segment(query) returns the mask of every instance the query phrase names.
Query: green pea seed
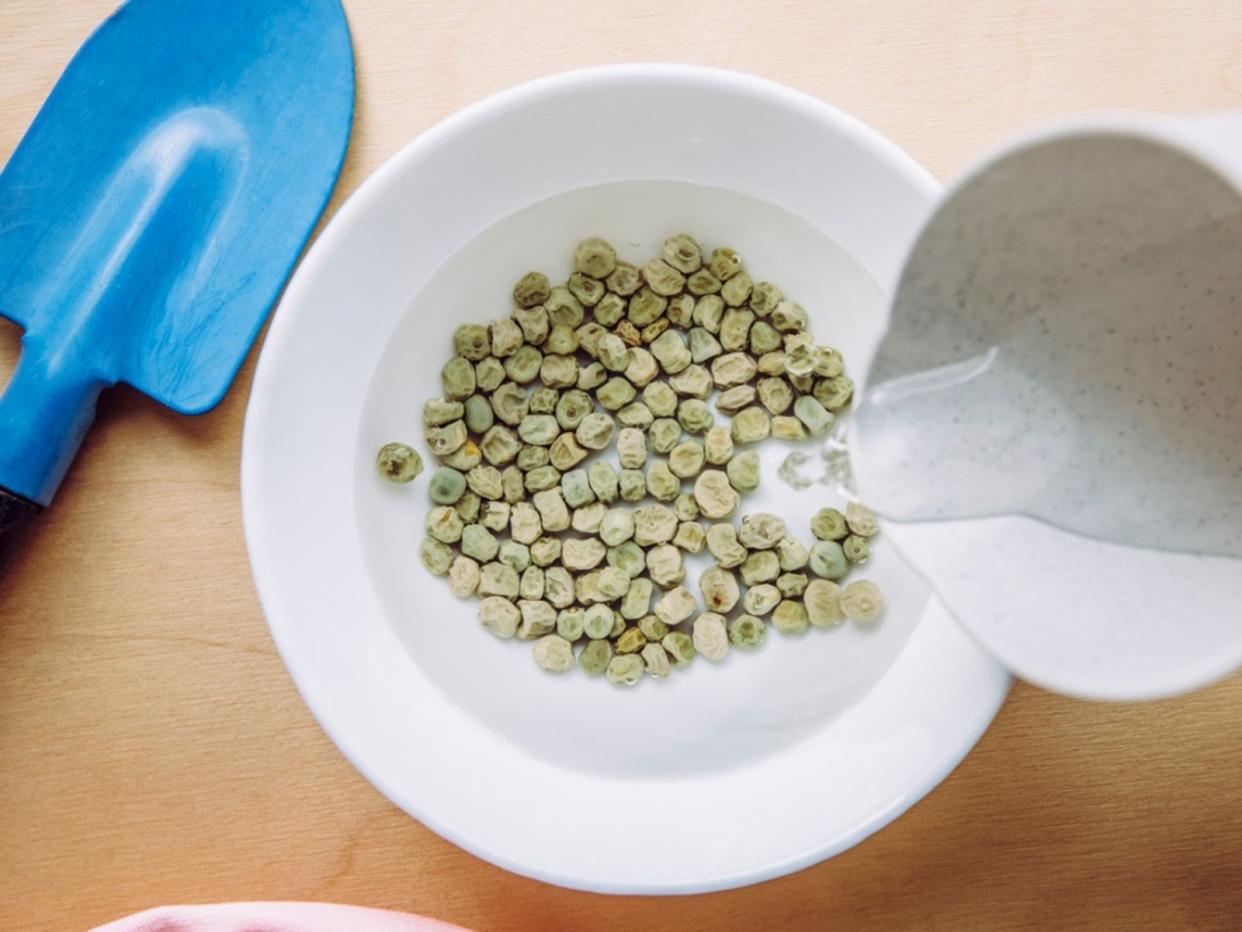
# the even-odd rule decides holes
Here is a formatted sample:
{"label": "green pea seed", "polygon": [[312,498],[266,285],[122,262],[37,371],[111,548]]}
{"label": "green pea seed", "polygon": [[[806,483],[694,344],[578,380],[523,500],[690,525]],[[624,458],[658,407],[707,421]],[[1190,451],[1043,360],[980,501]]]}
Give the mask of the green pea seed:
{"label": "green pea seed", "polygon": [[662,254],[664,261],[679,271],[686,274],[692,273],[702,265],[702,255],[700,245],[688,234],[683,233],[667,238],[663,245]]}
{"label": "green pea seed", "polygon": [[733,646],[743,649],[751,650],[756,649],[762,645],[766,637],[766,627],[760,619],[750,614],[743,614],[729,622],[728,633],[730,642]]}
{"label": "green pea seed", "polygon": [[704,444],[698,440],[690,439],[676,445],[669,453],[668,467],[673,474],[682,479],[695,477],[702,470],[705,460]]}
{"label": "green pea seed", "polygon": [[610,411],[615,411],[623,407],[634,399],[637,393],[633,385],[623,377],[617,376],[610,379],[596,391],[596,399],[601,406]]}
{"label": "green pea seed", "polygon": [[[643,479],[641,490],[642,494],[637,494],[635,498],[626,500],[637,501],[649,493],[660,502],[672,501],[679,493],[681,486],[681,479],[672,471],[667,463],[660,461],[652,465]],[[626,498],[623,484],[622,496]]]}
{"label": "green pea seed", "polygon": [[584,317],[583,307],[576,297],[564,286],[553,286],[549,297],[544,303],[551,327],[563,326],[571,328],[575,328],[582,324]]}
{"label": "green pea seed", "polygon": [[681,294],[670,298],[666,311],[666,317],[672,326],[687,328],[692,321],[695,302],[693,295]]}
{"label": "green pea seed", "polygon": [[825,435],[833,423],[834,416],[830,413],[813,397],[808,394],[798,398],[794,405],[794,414],[806,427],[811,436],[817,437]]}
{"label": "green pea seed", "polygon": [[680,331],[666,330],[651,343],[650,350],[665,372],[671,375],[678,373],[691,364],[692,360],[691,354],[685,339]]}
{"label": "green pea seed", "polygon": [[444,394],[449,400],[462,401],[474,393],[477,385],[474,366],[466,358],[459,356],[453,356],[441,370],[441,381]]}
{"label": "green pea seed", "polygon": [[618,488],[619,484],[617,472],[611,464],[601,459],[591,464],[588,470],[588,481],[599,502],[608,505],[616,501],[619,493]]}
{"label": "green pea seed", "polygon": [[628,297],[634,294],[642,285],[643,281],[639,268],[629,263],[621,261],[616,261],[614,270],[607,276],[606,283],[608,290],[622,297]]}
{"label": "green pea seed", "polygon": [[612,292],[606,292],[594,306],[593,316],[595,321],[605,327],[612,327],[622,320],[625,314],[627,301],[620,296]]}
{"label": "green pea seed", "polygon": [[809,566],[812,572],[821,578],[836,580],[845,576],[849,568],[849,564],[841,544],[832,540],[819,540],[810,550]]}
{"label": "green pea seed", "polygon": [[580,367],[576,384],[577,389],[585,392],[592,390],[603,384],[608,379],[608,373],[601,363],[595,362],[586,366]]}
{"label": "green pea seed", "polygon": [[700,328],[711,334],[716,334],[720,332],[725,306],[723,301],[718,295],[706,294],[697,300],[693,314],[693,322]]}
{"label": "green pea seed", "polygon": [[[752,292],[753,284],[751,278],[743,269],[734,274],[723,282],[720,294],[726,305],[733,307],[741,307],[749,302]],[[752,320],[754,315],[748,310]]]}
{"label": "green pea seed", "polygon": [[618,422],[627,427],[646,429],[653,423],[654,418],[650,410],[643,402],[635,401],[618,410],[616,415]]}
{"label": "green pea seed", "polygon": [[690,398],[679,403],[677,410],[677,420],[681,427],[689,433],[694,434],[700,434],[711,428],[714,424],[714,417],[707,405],[702,399]]}
{"label": "green pea seed", "polygon": [[[519,326],[527,343],[537,346],[545,341],[549,331],[550,325],[546,308],[541,301],[537,304],[526,308],[520,308],[514,311],[512,316]],[[550,286],[548,292],[550,296]]]}
{"label": "green pea seed", "polygon": [[756,396],[755,388],[750,385],[740,385],[725,390],[718,395],[716,403],[717,410],[727,414],[733,415],[754,403]]}
{"label": "green pea seed", "polygon": [[611,244],[599,237],[589,237],[579,242],[574,251],[574,267],[576,271],[596,279],[606,278],[617,268],[616,253]]}
{"label": "green pea seed", "polygon": [[[751,553],[738,569],[746,586],[754,586],[760,583],[775,581],[780,572],[778,557],[770,551],[757,551]],[[812,554],[812,564],[815,559]]]}
{"label": "green pea seed", "polygon": [[473,362],[477,362],[491,354],[490,334],[486,326],[466,323],[456,328],[453,335],[453,345],[455,353]]}
{"label": "green pea seed", "polygon": [[608,549],[605,556],[607,564],[624,572],[635,582],[646,568],[646,555],[642,548],[630,539]]}
{"label": "green pea seed", "polygon": [[550,282],[545,274],[538,272],[529,272],[520,279],[514,287],[513,292],[514,301],[522,308],[529,308],[543,303],[550,296]]}
{"label": "green pea seed", "polygon": [[705,368],[696,364],[691,364],[679,373],[668,380],[669,384],[679,395],[703,399],[707,398],[711,394],[715,387],[712,377]]}
{"label": "green pea seed", "polygon": [[667,298],[648,287],[644,287],[629,299],[627,310],[627,319],[635,326],[641,328],[651,324],[665,313],[667,306]]}
{"label": "green pea seed", "polygon": [[815,537],[821,540],[842,540],[848,535],[849,531],[845,516],[838,510],[834,508],[822,508],[813,515],[810,524],[810,529]]}
{"label": "green pea seed", "polygon": [[803,595],[808,585],[808,578],[805,573],[795,572],[787,572],[780,575],[776,581],[776,585],[781,594],[787,598],[795,598]]}
{"label": "green pea seed", "polygon": [[741,258],[736,251],[729,247],[720,247],[712,251],[709,268],[716,278],[723,282],[742,271],[743,263]]}
{"label": "green pea seed", "polygon": [[423,471],[423,461],[418,452],[406,444],[394,442],[382,446],[376,458],[376,466],[381,476],[394,483],[409,483]]}
{"label": "green pea seed", "polygon": [[585,307],[595,307],[605,294],[605,287],[603,283],[580,272],[575,272],[570,275],[567,285],[570,292]]}
{"label": "green pea seed", "polygon": [[688,665],[694,658],[696,651],[691,636],[682,631],[672,631],[661,640],[661,644],[672,658],[674,666],[679,668]]}
{"label": "green pea seed", "polygon": [[848,561],[855,564],[864,564],[870,556],[870,544],[867,538],[857,535],[849,535],[842,543],[842,549]]}
{"label": "green pea seed", "polygon": [[760,461],[756,451],[744,451],[734,456],[726,466],[726,474],[731,485],[739,492],[749,492],[758,487],[760,480]]}
{"label": "green pea seed", "polygon": [[451,547],[429,537],[424,540],[420,548],[420,559],[427,570],[437,576],[442,576],[448,573],[454,558],[454,553]]}
{"label": "green pea seed", "polygon": [[765,317],[772,313],[782,298],[781,290],[771,282],[761,281],[753,285],[750,300],[750,306],[760,318]]}
{"label": "green pea seed", "polygon": [[683,493],[678,495],[674,502],[674,513],[679,520],[685,522],[693,521],[699,517],[699,509],[692,493]]}
{"label": "green pea seed", "polygon": [[503,366],[509,379],[516,383],[525,384],[534,380],[539,373],[542,364],[543,356],[540,350],[528,344],[524,344],[520,349],[504,360]]}
{"label": "green pea seed", "polygon": [[559,538],[543,536],[530,545],[530,552],[531,562],[535,565],[542,568],[548,568],[560,558],[562,544]]}
{"label": "green pea seed", "polygon": [[614,656],[607,666],[605,674],[606,681],[613,685],[630,687],[637,684],[645,671],[645,663],[638,654],[625,654]]}
{"label": "green pea seed", "polygon": [[643,389],[643,401],[656,417],[668,417],[674,414],[679,399],[671,387],[665,382],[653,382]]}
{"label": "green pea seed", "polygon": [[685,276],[662,258],[654,258],[646,263],[642,268],[642,274],[644,279],[653,292],[662,296],[671,296],[680,293],[685,286],[686,282]]}
{"label": "green pea seed", "polygon": [[809,623],[807,610],[801,601],[786,599],[778,604],[772,615],[773,626],[783,635],[801,634],[807,630]]}
{"label": "green pea seed", "polygon": [[441,466],[432,474],[429,483],[429,494],[432,500],[438,504],[452,505],[460,498],[466,489],[466,483],[465,476],[460,472],[449,467]]}
{"label": "green pea seed", "polygon": [[593,640],[586,645],[579,654],[578,659],[579,665],[584,672],[591,676],[602,676],[613,658],[612,645],[606,640]]}
{"label": "green pea seed", "polygon": [[628,502],[634,502],[642,500],[647,495],[647,481],[642,471],[637,469],[621,469],[619,476],[619,486],[621,499]]}

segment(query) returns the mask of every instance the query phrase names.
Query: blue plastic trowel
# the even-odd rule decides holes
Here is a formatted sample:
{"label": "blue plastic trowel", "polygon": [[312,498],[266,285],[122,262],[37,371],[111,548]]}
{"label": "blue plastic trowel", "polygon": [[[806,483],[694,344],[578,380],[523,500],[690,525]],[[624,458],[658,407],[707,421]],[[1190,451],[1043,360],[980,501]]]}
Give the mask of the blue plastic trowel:
{"label": "blue plastic trowel", "polygon": [[0,535],[50,502],[93,419],[99,392],[123,381],[182,414],[203,413],[221,400],[330,196],[347,148],[354,100],[353,60],[348,27],[338,0],[129,0],[91,35],[70,63],[0,176],[0,313],[24,328],[21,357],[0,402]]}

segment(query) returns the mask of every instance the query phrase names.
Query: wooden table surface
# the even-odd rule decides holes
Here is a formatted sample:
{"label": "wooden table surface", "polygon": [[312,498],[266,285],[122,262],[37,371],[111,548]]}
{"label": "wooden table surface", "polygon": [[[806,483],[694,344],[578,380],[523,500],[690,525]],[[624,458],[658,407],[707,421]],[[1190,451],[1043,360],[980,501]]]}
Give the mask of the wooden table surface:
{"label": "wooden table surface", "polygon": [[[254,355],[221,407],[202,418],[178,418],[128,389],[111,391],[54,507],[11,559],[0,583],[0,929],[79,928],[156,904],[251,899],[328,900],[415,911],[487,930],[783,928],[787,929],[1224,928],[1242,925],[1242,676],[1182,699],[1138,707],[1070,702],[1019,684],[980,745],[945,783],[895,824],[831,862],[747,890],[678,899],[613,898],[565,891],[506,873],[459,850],[396,810],[347,764],[309,716],[274,650],[251,585],[240,523],[238,484],[239,441]],[[527,78],[578,66],[634,60],[689,61],[750,71],[816,94],[873,124],[945,179],[992,142],[1041,119],[1094,108],[1242,108],[1242,5],[1235,0],[755,0],[740,3],[566,0],[346,0],[358,59],[358,117],[335,205],[405,142],[460,106]],[[112,0],[1,0],[0,5],[0,153],[11,152],[73,50],[113,5]],[[0,383],[16,358],[18,332],[0,328]]]}

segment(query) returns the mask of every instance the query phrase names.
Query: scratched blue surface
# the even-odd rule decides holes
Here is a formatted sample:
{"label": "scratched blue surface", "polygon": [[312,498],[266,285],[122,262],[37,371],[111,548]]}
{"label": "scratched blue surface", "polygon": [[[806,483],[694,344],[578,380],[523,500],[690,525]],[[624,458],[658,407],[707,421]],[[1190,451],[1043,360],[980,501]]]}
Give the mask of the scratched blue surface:
{"label": "scratched blue surface", "polygon": [[24,327],[21,360],[0,403],[0,486],[43,505],[49,503],[92,420],[99,390],[124,381],[183,414],[202,413],[222,398],[328,199],[346,153],[355,94],[349,29],[337,0],[129,0],[78,51],[0,176],[0,313]]}

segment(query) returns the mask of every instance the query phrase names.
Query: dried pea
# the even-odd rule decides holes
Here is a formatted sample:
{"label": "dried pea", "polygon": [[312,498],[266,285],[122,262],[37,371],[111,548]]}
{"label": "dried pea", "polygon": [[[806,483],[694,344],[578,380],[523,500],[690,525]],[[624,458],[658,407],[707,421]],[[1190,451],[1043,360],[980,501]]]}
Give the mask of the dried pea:
{"label": "dried pea", "polygon": [[653,381],[659,374],[659,367],[655,358],[647,349],[640,347],[635,347],[629,350],[629,362],[624,371],[625,378],[637,388],[643,388]]}
{"label": "dried pea", "polygon": [[491,354],[491,346],[490,335],[487,327],[482,325],[467,323],[457,327],[452,337],[454,351],[457,355],[473,362],[477,362]]}
{"label": "dried pea", "polygon": [[628,589],[622,598],[619,608],[619,612],[624,619],[631,620],[637,620],[646,616],[649,610],[653,591],[653,584],[650,579],[640,578],[632,578]]}
{"label": "dried pea", "polygon": [[550,294],[550,282],[545,274],[538,272],[530,272],[521,277],[514,287],[513,292],[514,301],[522,308],[529,308],[543,303]]}
{"label": "dried pea", "polygon": [[757,357],[781,348],[782,344],[779,332],[765,321],[759,320],[753,323],[749,331],[748,346],[751,353]]}
{"label": "dried pea", "polygon": [[801,601],[785,599],[778,604],[772,614],[772,624],[781,634],[788,635],[804,633],[808,627],[808,614],[804,605]]}
{"label": "dried pea", "polygon": [[812,572],[821,578],[836,580],[845,576],[850,567],[840,543],[829,540],[819,540],[810,550],[809,566]]}
{"label": "dried pea", "polygon": [[854,381],[843,375],[838,377],[817,380],[814,385],[813,392],[814,397],[829,411],[836,411],[847,406],[854,392]]}
{"label": "dried pea", "polygon": [[440,457],[448,456],[463,445],[468,440],[468,432],[465,423],[460,420],[441,427],[426,429],[426,440],[433,454]]}
{"label": "dried pea", "polygon": [[720,343],[711,332],[701,327],[695,327],[689,330],[688,338],[692,361],[696,363],[703,363],[721,354],[724,350]]}
{"label": "dried pea", "polygon": [[543,569],[534,565],[528,565],[521,574],[519,584],[519,598],[530,600],[539,600],[544,598],[545,588],[545,575]]}
{"label": "dried pea", "polygon": [[[720,294],[725,303],[732,307],[741,307],[749,302],[753,288],[753,283],[750,277],[743,269],[724,281]],[[749,309],[747,311],[753,320],[754,314]]]}
{"label": "dried pea", "polygon": [[659,295],[667,297],[675,295],[681,292],[686,285],[686,277],[662,258],[653,258],[642,267],[642,276],[652,291]]}
{"label": "dried pea", "polygon": [[635,529],[634,513],[627,508],[617,507],[608,510],[601,521],[599,535],[604,544],[608,546],[615,546],[633,537]]}
{"label": "dried pea", "polygon": [[643,390],[642,400],[656,417],[668,417],[674,414],[678,401],[677,395],[667,383],[662,381],[649,383]]}
{"label": "dried pea", "polygon": [[693,438],[677,444],[669,453],[668,467],[673,474],[681,479],[692,478],[698,475],[703,467],[705,459],[705,449],[703,443]]}
{"label": "dried pea", "polygon": [[610,684],[618,686],[634,686],[640,681],[645,669],[645,665],[641,657],[637,654],[619,654],[611,659],[606,668],[605,677]]}
{"label": "dried pea", "polygon": [[642,342],[642,333],[630,320],[624,319],[617,323],[613,330],[614,335],[621,339],[624,344],[632,349],[641,347]]}
{"label": "dried pea", "polygon": [[760,462],[757,452],[752,450],[739,453],[730,460],[726,467],[727,478],[733,487],[739,492],[745,492],[752,491],[758,487],[760,479]]}
{"label": "dried pea", "polygon": [[607,638],[611,635],[614,624],[614,613],[608,606],[601,604],[596,604],[585,609],[584,616],[584,631],[588,638],[595,640]]}
{"label": "dried pea", "polygon": [[595,307],[605,294],[605,287],[603,283],[580,272],[575,272],[570,275],[567,283],[567,287],[571,294],[585,307]]}
{"label": "dried pea", "polygon": [[619,410],[616,414],[617,419],[623,426],[646,429],[653,423],[654,418],[649,408],[642,401],[634,401]]}
{"label": "dried pea", "polygon": [[855,564],[864,564],[870,556],[870,544],[867,538],[857,535],[849,535],[842,543],[842,549],[848,561]]}
{"label": "dried pea", "polygon": [[466,478],[460,471],[442,465],[433,472],[429,481],[429,494],[432,501],[438,504],[450,505],[459,500],[466,489]]}
{"label": "dried pea", "polygon": [[623,597],[628,590],[632,581],[630,576],[624,570],[612,566],[608,566],[598,571],[598,584],[600,595],[607,601],[612,601]]}
{"label": "dried pea", "polygon": [[665,372],[671,375],[678,373],[690,365],[692,361],[691,354],[685,339],[680,331],[666,330],[657,337],[650,345],[650,350]]}
{"label": "dried pea", "polygon": [[673,660],[673,665],[679,668],[688,665],[693,659],[696,653],[692,638],[689,634],[681,631],[673,631],[661,638],[661,644]]}
{"label": "dried pea", "polygon": [[466,480],[470,490],[482,498],[495,501],[503,496],[503,489],[500,471],[494,466],[481,464],[470,470],[466,475]]}
{"label": "dried pea", "polygon": [[601,412],[592,412],[584,417],[576,429],[575,436],[578,443],[583,447],[589,450],[601,450],[605,448],[611,443],[617,424],[611,415]]}
{"label": "dried pea", "polygon": [[[658,461],[651,466],[643,480],[643,493],[649,493],[660,502],[672,501],[679,494],[681,486],[681,480],[670,468],[667,462]],[[639,500],[644,496],[639,494],[634,500]]]}
{"label": "dried pea", "polygon": [[752,550],[766,550],[774,548],[785,535],[785,521],[772,513],[757,512],[743,517],[738,533],[738,538],[742,545]]}
{"label": "dried pea", "polygon": [[798,398],[794,405],[794,414],[806,427],[811,436],[816,437],[825,435],[834,422],[834,416],[830,413],[813,397],[809,395],[805,395]]}
{"label": "dried pea", "polygon": [[614,467],[605,460],[597,460],[588,468],[588,481],[598,500],[605,505],[613,503],[618,498],[618,476]]}
{"label": "dried pea", "polygon": [[758,406],[752,406],[742,410],[734,416],[731,426],[732,437],[735,443],[744,444],[759,442],[765,439],[770,435],[771,421],[767,411]]}
{"label": "dried pea", "polygon": [[556,625],[556,633],[572,644],[583,636],[584,630],[584,609],[574,606],[572,607],[563,607],[558,611]]}
{"label": "dried pea", "polygon": [[601,406],[610,411],[615,411],[623,407],[633,400],[637,393],[633,385],[622,376],[611,377],[603,386],[596,390],[596,399]]}
{"label": "dried pea", "polygon": [[638,653],[646,645],[647,639],[638,627],[627,627],[614,642],[614,648],[617,654],[621,655]]}
{"label": "dried pea", "polygon": [[568,529],[570,522],[570,515],[559,486],[535,493],[533,497],[533,503],[541,518],[543,529],[548,532],[556,532]]}
{"label": "dried pea", "polygon": [[714,417],[710,409],[703,400],[695,398],[689,398],[680,402],[677,408],[677,419],[682,428],[692,434],[703,433],[714,425]]}
{"label": "dried pea", "polygon": [[774,581],[780,573],[778,557],[771,551],[758,551],[750,553],[738,569],[746,586],[754,586],[762,583]]}
{"label": "dried pea", "polygon": [[596,349],[597,357],[607,370],[614,372],[623,372],[630,363],[630,349],[620,337],[612,333],[607,333],[599,339]]}
{"label": "dried pea", "polygon": [[720,342],[723,348],[728,351],[737,351],[742,350],[748,345],[750,328],[754,320],[754,313],[747,308],[731,307],[725,313],[722,319],[720,334]]}
{"label": "dried pea", "polygon": [[557,612],[550,604],[541,600],[532,600],[522,599],[517,603],[521,616],[521,621],[518,628],[517,637],[524,640],[533,640],[549,634],[555,629]]}
{"label": "dried pea", "polygon": [[643,467],[647,458],[646,436],[639,428],[625,427],[618,432],[617,439],[617,450],[619,463],[622,468],[631,469],[638,469]]}
{"label": "dried pea", "polygon": [[760,317],[766,317],[775,309],[782,297],[781,290],[771,282],[761,281],[753,285],[750,300],[750,307]]}
{"label": "dried pea", "polygon": [[488,399],[481,395],[476,394],[467,399],[465,403],[465,423],[471,432],[481,435],[493,425],[495,417],[494,412]]}
{"label": "dried pea", "polygon": [[730,570],[719,566],[713,566],[704,571],[699,577],[699,587],[708,611],[726,614],[737,604],[740,594],[736,578]]}
{"label": "dried pea", "polygon": [[468,523],[476,522],[481,508],[482,498],[472,491],[467,490],[453,507],[456,512],[463,522]]}
{"label": "dried pea", "polygon": [[600,362],[593,362],[579,368],[578,377],[576,384],[577,389],[584,392],[592,390],[603,384],[608,378],[607,371]]}
{"label": "dried pea", "polygon": [[739,502],[739,495],[730,483],[726,473],[715,469],[705,469],[697,478],[694,487],[694,496],[703,516],[713,519],[725,518],[733,514]]}
{"label": "dried pea", "polygon": [[681,438],[682,432],[681,426],[675,419],[665,417],[654,420],[648,430],[648,438],[651,449],[655,452],[662,453],[669,453],[676,445]]}
{"label": "dried pea", "polygon": [[559,435],[548,450],[550,464],[556,469],[563,472],[571,469],[579,464],[588,456],[588,452],[579,444],[574,433],[568,431]]}
{"label": "dried pea", "polygon": [[573,530],[583,533],[590,534],[598,533],[602,518],[607,509],[603,503],[594,502],[575,509],[571,522]]}
{"label": "dried pea", "polygon": [[441,459],[442,465],[450,467],[464,473],[478,465],[482,460],[482,453],[478,445],[471,440],[468,441],[452,453]]}
{"label": "dried pea", "polygon": [[428,571],[437,576],[443,576],[449,572],[454,556],[452,548],[447,545],[428,537],[423,542],[420,548],[420,560]]}
{"label": "dried pea", "polygon": [[508,528],[510,517],[510,506],[508,502],[498,501],[489,501],[481,509],[478,522],[488,529],[494,532],[502,532]]}
{"label": "dried pea", "polygon": [[715,388],[712,377],[705,368],[696,364],[692,364],[681,372],[669,379],[669,384],[679,395],[702,399],[707,398]]}
{"label": "dried pea", "polygon": [[520,613],[517,607],[507,599],[495,596],[483,597],[479,603],[478,616],[481,626],[496,636],[502,638],[510,638],[515,635],[520,618]]}
{"label": "dried pea", "polygon": [[519,574],[525,571],[530,566],[530,554],[528,545],[512,540],[507,540],[500,543],[497,558],[497,562],[509,567]]}
{"label": "dried pea", "polygon": [[433,427],[442,426],[462,418],[464,414],[464,406],[461,400],[432,399],[426,402],[423,407],[423,422],[426,427]]}
{"label": "dried pea", "polygon": [[761,646],[766,637],[766,627],[760,619],[748,614],[742,614],[729,623],[728,628],[729,641],[733,646],[744,649],[752,650]]}
{"label": "dried pea", "polygon": [[675,547],[669,544],[662,544],[651,548],[646,555],[647,570],[653,582],[663,588],[668,588],[679,584],[685,579],[685,572],[681,552]]}
{"label": "dried pea", "polygon": [[783,350],[776,350],[764,353],[758,358],[757,363],[758,371],[763,374],[769,376],[777,376],[784,373],[784,363],[785,355]]}
{"label": "dried pea", "polygon": [[664,315],[667,307],[667,298],[657,293],[648,287],[644,287],[630,298],[627,308],[627,320],[636,327],[643,328],[653,323]]}
{"label": "dried pea", "polygon": [[536,508],[529,502],[524,500],[512,504],[510,511],[510,520],[509,527],[512,538],[520,543],[529,545],[539,538],[543,531],[541,518]]}
{"label": "dried pea", "polygon": [[780,568],[784,571],[793,571],[800,570],[808,565],[809,553],[806,547],[796,539],[788,536],[779,538],[775,545],[775,550],[778,556]]}
{"label": "dried pea", "polygon": [[541,382],[550,389],[561,389],[577,385],[579,365],[576,359],[571,355],[564,355],[548,354],[543,357],[539,370],[539,377]]}
{"label": "dried pea", "polygon": [[607,276],[606,283],[608,290],[620,296],[627,297],[635,293],[641,286],[643,281],[639,269],[632,264],[622,261],[616,261],[614,270]]}
{"label": "dried pea", "polygon": [[710,335],[720,333],[725,307],[723,300],[717,295],[707,294],[696,301],[692,317],[694,323],[697,327]]}
{"label": "dried pea", "polygon": [[756,395],[754,387],[750,385],[739,385],[724,391],[717,397],[716,406],[720,412],[732,415],[749,406],[755,401]]}
{"label": "dried pea", "polygon": [[781,415],[772,416],[771,425],[771,436],[776,439],[791,441],[801,441],[808,437],[807,431],[803,424],[796,417]]}
{"label": "dried pea", "polygon": [[636,583],[646,567],[646,555],[642,549],[630,539],[620,544],[607,549],[606,558],[608,565],[623,571]]}
{"label": "dried pea", "polygon": [[780,300],[771,313],[771,322],[776,329],[783,332],[806,331],[809,326],[809,319],[806,311],[800,304],[787,300]]}
{"label": "dried pea", "polygon": [[699,517],[699,509],[692,493],[680,493],[674,501],[674,513],[680,521],[693,521]]}
{"label": "dried pea", "polygon": [[697,607],[697,601],[692,593],[682,585],[678,585],[665,592],[655,605],[654,612],[659,620],[670,626],[675,625],[689,618]]}
{"label": "dried pea", "polygon": [[739,542],[736,535],[736,528],[730,523],[718,523],[710,526],[706,534],[706,545],[709,552],[719,565],[725,568],[731,568],[739,566],[747,559],[748,551]]}
{"label": "dried pea", "polygon": [[619,485],[621,498],[628,502],[634,502],[642,500],[647,495],[647,479],[641,470],[631,469],[621,469],[619,476]]}
{"label": "dried pea", "polygon": [[385,478],[394,483],[409,483],[423,471],[423,461],[417,451],[403,443],[394,442],[386,444],[380,449],[376,459],[377,470]]}
{"label": "dried pea", "polygon": [[790,572],[779,575],[776,581],[776,585],[783,597],[794,598],[803,595],[808,584],[809,580],[805,573],[795,572]]}
{"label": "dried pea", "polygon": [[748,588],[743,601],[743,606],[746,612],[758,616],[769,614],[781,602],[782,594],[778,587],[769,583],[764,583]]}
{"label": "dried pea", "polygon": [[641,506],[633,511],[633,539],[638,546],[644,547],[671,541],[676,531],[678,521],[672,510],[663,504]]}
{"label": "dried pea", "polygon": [[696,303],[693,295],[681,294],[670,298],[665,315],[671,326],[686,328],[692,323],[693,311]]}
{"label": "dried pea", "polygon": [[582,324],[584,317],[583,306],[566,286],[553,286],[549,298],[543,302],[548,314],[548,318],[552,327],[563,326],[571,328],[575,328]]}
{"label": "dried pea", "polygon": [[817,627],[830,627],[838,624],[846,619],[840,603],[842,590],[836,583],[822,579],[816,579],[808,583],[803,594],[803,602],[807,612],[809,623]]}
{"label": "dried pea", "polygon": [[543,359],[543,355],[540,350],[529,344],[525,344],[512,355],[506,358],[503,364],[507,377],[514,382],[520,384],[527,384],[536,378],[540,371]]}
{"label": "dried pea", "polygon": [[820,540],[842,540],[848,535],[849,529],[845,516],[835,508],[822,508],[813,515],[810,524],[810,529],[813,535]]}
{"label": "dried pea", "polygon": [[[493,321],[489,326],[489,332],[491,347],[491,352],[494,357],[503,358],[513,353],[521,346],[525,339],[523,332],[517,321],[510,316]],[[478,369],[476,365],[476,378],[478,374]]]}
{"label": "dried pea", "polygon": [[562,545],[559,538],[548,536],[542,536],[529,545],[531,560],[534,565],[543,568],[549,567],[560,558]]}
{"label": "dried pea", "polygon": [[844,370],[844,361],[839,351],[828,347],[817,347],[815,357],[814,374],[819,377],[832,378],[842,375]]}
{"label": "dried pea", "polygon": [[497,562],[491,562],[482,566],[478,591],[481,596],[496,596],[510,600],[515,599],[518,593],[519,579],[517,572],[511,567]]}
{"label": "dried pea", "polygon": [[574,430],[593,409],[593,404],[590,398],[584,391],[577,389],[572,389],[561,394],[558,398],[554,412],[557,422],[563,430]]}
{"label": "dried pea", "polygon": [[744,352],[731,352],[713,360],[711,367],[712,378],[717,386],[721,388],[728,388],[747,383],[755,377],[757,369],[754,359]]}
{"label": "dried pea", "polygon": [[669,656],[662,646],[657,643],[647,643],[639,653],[646,667],[647,672],[654,677],[659,678],[666,677],[671,671],[671,666]]}
{"label": "dried pea", "polygon": [[687,553],[694,554],[701,552],[705,544],[705,532],[701,525],[690,520],[680,522],[672,540],[672,544]]}
{"label": "dried pea", "polygon": [[525,498],[525,475],[515,466],[507,466],[501,473],[504,500],[511,504],[521,501]]}
{"label": "dried pea", "polygon": [[560,484],[560,472],[556,467],[549,465],[544,465],[531,470],[524,475],[524,488],[529,492],[537,492],[552,488]]}
{"label": "dried pea", "polygon": [[707,268],[700,268],[687,277],[686,288],[692,294],[698,296],[713,295],[721,289],[721,281]]}
{"label": "dried pea", "polygon": [[611,244],[599,237],[588,237],[577,244],[574,251],[574,267],[576,271],[596,279],[604,279],[614,272],[617,267],[616,253]]}
{"label": "dried pea", "polygon": [[690,274],[702,266],[702,255],[700,246],[692,237],[683,233],[667,238],[663,245],[662,254],[664,261],[682,273]]}
{"label": "dried pea", "polygon": [[483,436],[480,447],[483,456],[490,463],[497,466],[502,466],[514,460],[523,447],[515,433],[502,425],[494,425]]}
{"label": "dried pea", "polygon": [[587,643],[579,654],[578,659],[579,666],[588,676],[602,676],[614,657],[611,645],[607,640],[594,640]]}
{"label": "dried pea", "polygon": [[546,339],[550,328],[550,324],[546,308],[543,303],[550,294],[550,286],[547,295],[536,304],[515,310],[512,315],[522,331],[525,340],[528,344],[536,346],[541,345]]}
{"label": "dried pea", "polygon": [[563,498],[568,506],[576,509],[595,500],[595,496],[590,487],[586,470],[582,469],[574,469],[563,473],[561,480],[561,486]]}
{"label": "dried pea", "polygon": [[878,522],[875,513],[870,509],[856,502],[847,503],[845,514],[845,520],[849,529],[854,534],[864,538],[871,537],[877,534],[879,530]]}
{"label": "dried pea", "polygon": [[480,575],[480,570],[478,562],[464,555],[458,555],[453,561],[448,572],[450,591],[459,598],[465,598],[475,594],[479,583]]}
{"label": "dried pea", "polygon": [[718,662],[724,659],[728,652],[729,642],[724,618],[718,614],[708,612],[698,616],[693,623],[693,644],[697,653],[714,662]]}
{"label": "dried pea", "polygon": [[741,258],[735,250],[729,247],[720,247],[712,251],[709,268],[714,276],[723,282],[737,274],[743,270],[743,263]]}
{"label": "dried pea", "polygon": [[603,561],[605,554],[605,546],[600,540],[593,538],[569,538],[562,541],[562,563],[568,570],[581,571],[592,570]]}
{"label": "dried pea", "polygon": [[783,377],[767,377],[759,380],[757,384],[758,396],[761,404],[773,415],[783,414],[789,408],[793,401],[793,392],[789,384]]}

